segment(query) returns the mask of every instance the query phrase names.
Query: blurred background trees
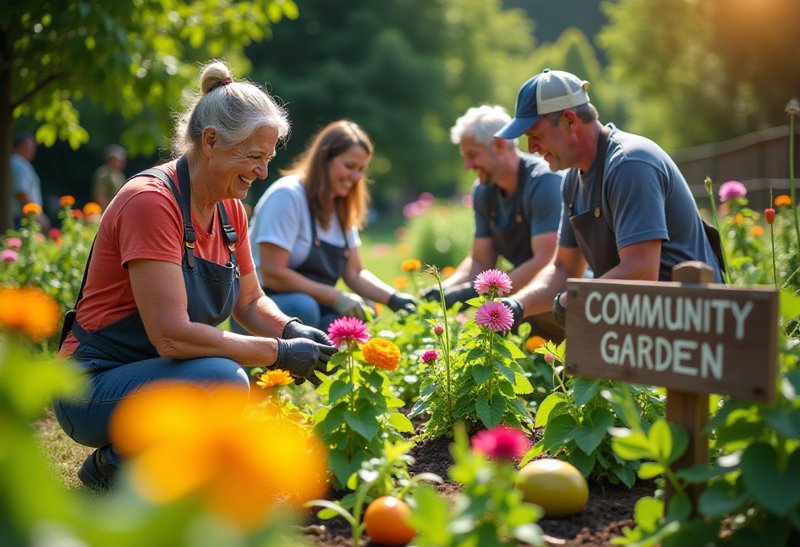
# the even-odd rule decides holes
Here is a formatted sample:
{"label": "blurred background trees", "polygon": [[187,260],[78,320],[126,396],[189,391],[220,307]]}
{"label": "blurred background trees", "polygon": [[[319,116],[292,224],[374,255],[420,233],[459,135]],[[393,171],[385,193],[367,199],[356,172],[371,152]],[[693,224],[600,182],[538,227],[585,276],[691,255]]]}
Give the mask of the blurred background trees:
{"label": "blurred background trees", "polygon": [[[277,157],[267,180],[256,186],[250,197],[253,201],[305,145],[313,130],[333,119],[347,117],[363,125],[377,142],[377,155],[371,170],[375,203],[379,209],[393,209],[425,190],[444,197],[466,191],[473,176],[463,171],[457,148],[449,142],[449,127],[471,105],[497,102],[512,111],[519,84],[544,67],[570,70],[592,82],[590,93],[604,120],[650,137],[669,150],[718,141],[759,129],[785,124],[784,106],[790,98],[800,96],[800,39],[792,24],[800,20],[800,3],[796,0],[565,0],[398,0],[369,1],[283,0],[179,3],[173,0],[142,0],[132,3],[50,1],[24,4],[16,0],[0,15],[0,42],[14,47],[1,49],[2,65],[14,91],[6,115],[15,119],[17,128],[34,129],[44,144],[35,163],[48,194],[73,194],[80,200],[88,198],[89,176],[102,159],[102,148],[119,140],[132,151],[127,170],[129,174],[167,157],[171,111],[178,108],[186,84],[195,84],[196,63],[216,56],[227,59],[238,76],[265,84],[287,104],[293,126],[291,139]],[[14,104],[40,81],[45,83],[27,106]],[[1,140],[9,139],[10,130],[0,121]],[[0,83],[0,103],[5,80]]]}

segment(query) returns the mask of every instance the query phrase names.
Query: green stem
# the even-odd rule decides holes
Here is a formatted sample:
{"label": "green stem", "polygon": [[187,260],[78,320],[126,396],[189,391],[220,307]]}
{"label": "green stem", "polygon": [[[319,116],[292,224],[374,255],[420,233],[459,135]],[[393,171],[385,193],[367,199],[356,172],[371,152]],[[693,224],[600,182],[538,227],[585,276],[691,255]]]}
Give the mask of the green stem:
{"label": "green stem", "polygon": [[718,232],[720,237],[724,270],[724,277],[726,284],[731,284],[729,268],[729,262],[727,256],[725,241],[725,238],[720,227],[717,213],[717,209],[710,178],[706,177],[705,184],[706,188],[711,204],[711,212],[714,225]]}
{"label": "green stem", "polygon": [[445,359],[446,389],[446,396],[448,412],[448,428],[451,430],[454,424],[451,385],[451,365],[450,346],[449,327],[447,315],[447,307],[445,301],[443,288],[440,277],[437,272],[436,278],[439,288],[441,305],[443,312],[443,332],[442,336],[443,342],[443,350]]}
{"label": "green stem", "polygon": [[[492,360],[493,358],[493,346],[494,330],[489,329],[488,345],[487,358],[487,364],[490,369],[493,369]],[[488,390],[488,395],[490,406],[492,399],[494,374],[492,370],[489,377]]]}
{"label": "green stem", "polygon": [[796,235],[796,242],[800,243],[800,221],[798,218],[798,205],[796,200],[795,177],[794,162],[795,164],[794,151],[795,127],[795,113],[789,113],[790,124],[789,145],[789,167],[790,189],[791,205],[793,213],[794,223]]}
{"label": "green stem", "polygon": [[776,265],[775,252],[774,230],[772,224],[769,225],[771,240],[772,266],[773,266],[773,278],[776,290],[779,290]]}
{"label": "green stem", "polygon": [[[354,414],[356,411],[355,366],[351,348],[348,346],[347,359],[347,364],[351,387],[353,386],[349,395],[349,408]],[[353,443],[354,435],[351,433],[348,437],[347,445],[348,451],[347,449],[348,459],[353,457],[354,450]]]}

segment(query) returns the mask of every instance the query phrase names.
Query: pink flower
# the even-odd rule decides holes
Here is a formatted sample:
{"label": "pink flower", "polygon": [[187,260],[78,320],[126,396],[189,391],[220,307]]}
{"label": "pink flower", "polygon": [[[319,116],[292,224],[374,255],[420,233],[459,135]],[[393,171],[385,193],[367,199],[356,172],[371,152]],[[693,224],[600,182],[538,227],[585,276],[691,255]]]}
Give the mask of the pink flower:
{"label": "pink flower", "polygon": [[421,361],[427,365],[432,363],[436,361],[439,357],[437,351],[434,349],[429,349],[424,352],[421,356]]}
{"label": "pink flower", "polygon": [[479,294],[490,294],[491,296],[504,295],[510,293],[512,286],[511,280],[507,274],[497,269],[489,269],[477,275],[474,283],[474,287]]}
{"label": "pink flower", "polygon": [[342,317],[333,321],[328,328],[328,335],[335,346],[340,347],[344,345],[349,347],[356,343],[365,343],[369,338],[366,326],[361,320],[353,317]]}
{"label": "pink flower", "polygon": [[482,453],[493,459],[502,460],[517,460],[523,457],[531,445],[530,441],[524,433],[520,430],[501,425],[488,430],[483,430],[472,437],[471,442],[473,449],[477,452]]}
{"label": "pink flower", "polygon": [[513,324],[513,314],[510,309],[498,301],[488,301],[481,305],[475,316],[475,321],[479,326],[486,327],[496,332],[506,331],[510,329]]}
{"label": "pink flower", "polygon": [[443,334],[444,330],[444,329],[443,325],[439,324],[437,324],[433,327],[433,331],[436,336],[439,337]]}
{"label": "pink flower", "polygon": [[746,187],[739,181],[731,180],[721,184],[719,191],[719,197],[722,202],[726,202],[736,198],[742,198],[746,196],[747,192]]}
{"label": "pink flower", "polygon": [[546,353],[544,356],[545,361],[549,363],[553,363],[555,360],[555,356],[551,353]]}
{"label": "pink flower", "polygon": [[16,262],[18,259],[18,254],[15,250],[7,249],[0,252],[0,259],[4,262]]}
{"label": "pink flower", "polygon": [[22,246],[22,240],[19,238],[13,237],[6,239],[6,247],[10,249],[20,249]]}

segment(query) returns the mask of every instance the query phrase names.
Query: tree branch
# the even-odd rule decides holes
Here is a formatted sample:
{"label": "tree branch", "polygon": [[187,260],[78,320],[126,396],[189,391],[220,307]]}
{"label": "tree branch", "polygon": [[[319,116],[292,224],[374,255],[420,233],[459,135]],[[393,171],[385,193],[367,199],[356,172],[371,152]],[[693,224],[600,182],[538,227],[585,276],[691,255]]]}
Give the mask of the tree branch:
{"label": "tree branch", "polygon": [[24,94],[17,100],[11,103],[11,109],[12,111],[20,105],[26,102],[32,97],[52,82],[65,77],[69,74],[65,71],[57,71],[52,73],[37,83],[31,90]]}

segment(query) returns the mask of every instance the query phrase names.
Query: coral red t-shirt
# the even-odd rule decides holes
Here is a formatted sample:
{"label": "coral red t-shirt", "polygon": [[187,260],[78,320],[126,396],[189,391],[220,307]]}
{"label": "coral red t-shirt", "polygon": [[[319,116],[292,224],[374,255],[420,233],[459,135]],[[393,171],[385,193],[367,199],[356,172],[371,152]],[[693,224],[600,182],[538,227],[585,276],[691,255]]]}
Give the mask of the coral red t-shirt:
{"label": "coral red t-shirt", "polygon": [[[157,260],[182,265],[183,249],[183,222],[179,206],[167,185],[155,177],[141,176],[128,181],[113,199],[102,217],[89,267],[88,275],[83,295],[78,307],[77,320],[84,329],[92,331],[118,320],[136,310],[127,268],[129,261],[140,259]],[[230,261],[230,256],[219,217],[215,213],[211,231],[207,233],[192,213],[192,221],[196,236],[194,255],[223,266]],[[242,277],[255,270],[248,241],[246,212],[239,199],[226,199],[223,203],[230,221],[237,234],[236,254]],[[67,358],[78,346],[78,340],[69,332],[59,354]],[[159,166],[177,182],[176,161]]]}

